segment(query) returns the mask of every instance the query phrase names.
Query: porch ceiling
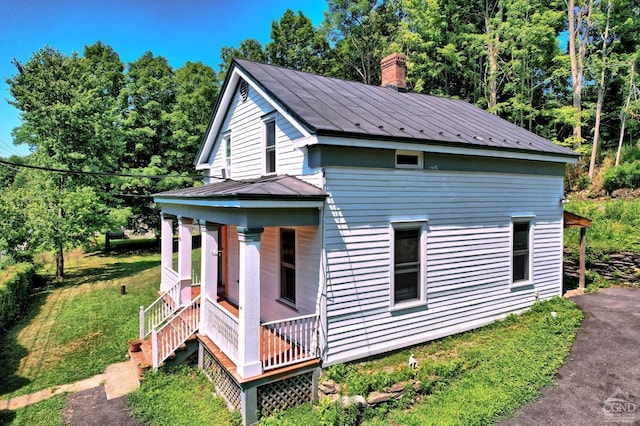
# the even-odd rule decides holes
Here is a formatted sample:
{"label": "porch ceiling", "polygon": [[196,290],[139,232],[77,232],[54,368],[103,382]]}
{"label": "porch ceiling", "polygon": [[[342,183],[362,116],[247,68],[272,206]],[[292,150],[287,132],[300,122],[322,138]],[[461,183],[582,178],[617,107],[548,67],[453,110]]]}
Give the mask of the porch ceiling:
{"label": "porch ceiling", "polygon": [[164,192],[154,195],[154,199],[161,207],[162,213],[199,219],[214,223],[227,224],[246,227],[275,226],[319,225],[319,211],[328,195],[318,188],[291,176],[284,175],[263,177],[256,179],[235,181],[227,180],[202,186]]}

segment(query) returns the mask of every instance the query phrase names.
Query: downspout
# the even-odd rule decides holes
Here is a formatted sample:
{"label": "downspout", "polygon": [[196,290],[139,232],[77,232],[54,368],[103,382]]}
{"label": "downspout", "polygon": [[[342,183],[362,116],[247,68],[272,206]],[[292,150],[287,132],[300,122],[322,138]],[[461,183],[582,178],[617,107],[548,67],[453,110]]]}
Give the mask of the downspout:
{"label": "downspout", "polygon": [[[326,235],[324,231],[325,225],[326,203],[326,198],[320,210],[321,253],[321,258],[319,278],[320,282],[317,299],[317,311],[319,314],[316,319],[316,356],[322,360],[326,352],[327,343],[326,338],[327,335],[326,330],[327,319],[326,302],[327,297],[326,276]],[[322,172],[322,190],[326,193],[326,186],[325,171],[323,167]],[[322,348],[320,347],[322,343]]]}

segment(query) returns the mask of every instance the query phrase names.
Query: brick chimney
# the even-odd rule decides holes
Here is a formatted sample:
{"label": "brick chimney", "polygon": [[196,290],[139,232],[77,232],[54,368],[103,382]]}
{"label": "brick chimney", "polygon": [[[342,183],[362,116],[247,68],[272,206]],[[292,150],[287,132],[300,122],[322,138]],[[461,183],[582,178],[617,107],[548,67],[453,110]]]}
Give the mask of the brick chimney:
{"label": "brick chimney", "polygon": [[399,92],[406,92],[406,56],[400,53],[392,53],[381,60],[381,86],[390,88]]}

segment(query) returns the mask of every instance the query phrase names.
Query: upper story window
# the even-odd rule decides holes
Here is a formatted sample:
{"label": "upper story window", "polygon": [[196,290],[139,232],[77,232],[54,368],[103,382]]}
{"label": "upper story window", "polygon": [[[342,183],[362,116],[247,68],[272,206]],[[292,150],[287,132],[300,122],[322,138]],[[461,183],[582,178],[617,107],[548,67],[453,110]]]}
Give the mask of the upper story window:
{"label": "upper story window", "polygon": [[396,167],[401,168],[414,168],[419,169],[423,168],[423,153],[416,151],[396,150],[395,155],[395,163]]}
{"label": "upper story window", "polygon": [[270,174],[276,172],[276,134],[275,117],[272,117],[264,121],[265,130],[265,174]]}
{"label": "upper story window", "polygon": [[231,154],[232,154],[231,147],[231,135],[227,133],[227,134],[223,136],[223,145],[222,147],[224,151],[224,159],[222,169],[222,178],[231,178],[231,161],[232,163]]}

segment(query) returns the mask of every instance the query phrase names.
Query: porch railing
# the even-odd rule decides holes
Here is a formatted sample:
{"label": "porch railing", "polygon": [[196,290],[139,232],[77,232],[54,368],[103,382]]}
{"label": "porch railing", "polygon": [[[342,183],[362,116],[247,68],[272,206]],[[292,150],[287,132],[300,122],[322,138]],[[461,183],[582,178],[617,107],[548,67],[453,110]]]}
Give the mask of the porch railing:
{"label": "porch railing", "polygon": [[180,298],[181,286],[176,277],[176,283],[145,309],[143,305],[140,308],[140,339],[145,339],[151,333],[152,329],[160,326],[163,322],[177,311],[180,307]]}
{"label": "porch railing", "polygon": [[262,351],[263,349],[262,360],[263,370],[268,370],[277,368],[315,358],[316,334],[317,315],[313,314],[311,315],[303,316],[281,320],[262,323],[261,331]]}
{"label": "porch railing", "polygon": [[171,285],[178,282],[179,281],[177,272],[173,269],[168,267],[164,267],[162,268],[161,277],[161,286],[164,286],[168,284],[166,283],[171,283]]}
{"label": "porch railing", "polygon": [[165,360],[181,345],[191,336],[197,331],[199,323],[200,295],[192,300],[190,304],[184,306],[163,326],[159,329],[154,328],[151,333],[152,337],[152,359],[154,368],[158,368],[161,363]]}
{"label": "porch railing", "polygon": [[192,280],[191,284],[192,286],[196,286],[201,284],[201,262],[199,261],[192,261],[191,280]]}
{"label": "porch railing", "polygon": [[229,359],[237,365],[238,361],[239,320],[217,303],[209,298],[207,298],[205,303],[207,327],[207,333],[212,340]]}

